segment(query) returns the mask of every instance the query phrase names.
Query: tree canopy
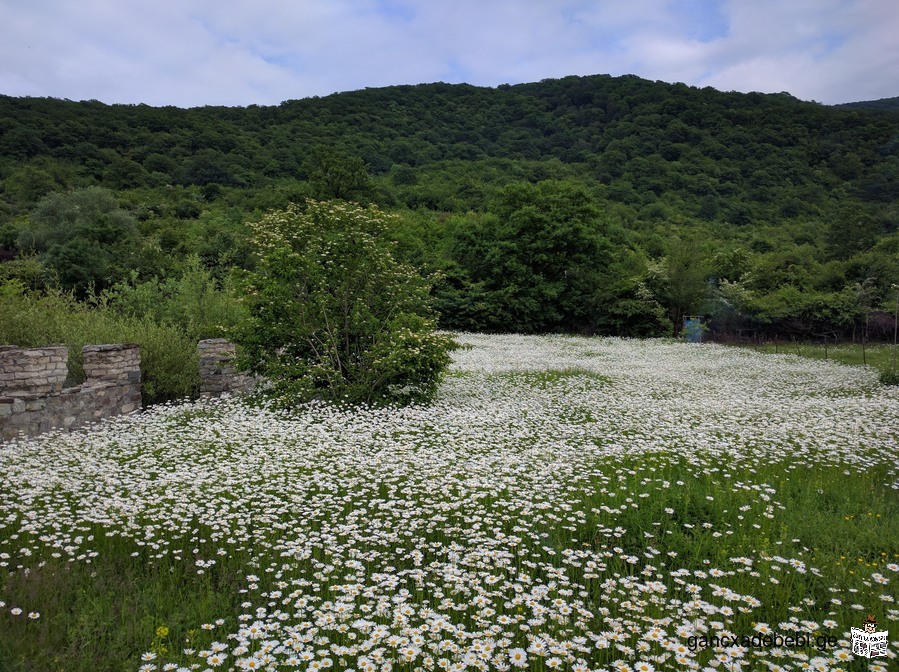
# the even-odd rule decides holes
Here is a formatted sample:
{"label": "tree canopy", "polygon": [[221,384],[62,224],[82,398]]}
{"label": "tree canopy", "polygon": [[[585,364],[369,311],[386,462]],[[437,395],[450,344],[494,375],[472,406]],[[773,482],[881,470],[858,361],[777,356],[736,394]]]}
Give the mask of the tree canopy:
{"label": "tree canopy", "polygon": [[[438,83],[368,89],[268,106],[177,108],[0,96],[0,257],[0,276],[71,287],[83,295],[88,284],[103,288],[137,274],[137,281],[180,277],[195,257],[222,283],[234,268],[253,269],[246,223],[310,198],[352,200],[402,214],[387,226],[401,258],[443,277],[434,290],[443,326],[495,330],[572,330],[641,335],[671,332],[685,313],[702,312],[718,332],[851,335],[862,323],[848,306],[856,284],[870,285],[874,313],[891,300],[890,285],[899,282],[899,113],[890,100],[834,108],[780,94],[745,94],[599,74],[493,88]],[[108,208],[62,230],[48,223],[52,208],[88,196]]]}

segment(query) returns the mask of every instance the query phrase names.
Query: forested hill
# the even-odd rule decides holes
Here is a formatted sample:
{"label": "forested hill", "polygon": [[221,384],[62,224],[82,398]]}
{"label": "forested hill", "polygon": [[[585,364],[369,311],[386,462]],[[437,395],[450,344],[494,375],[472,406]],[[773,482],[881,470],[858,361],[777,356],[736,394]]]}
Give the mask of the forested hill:
{"label": "forested hill", "polygon": [[[681,255],[705,282],[720,282],[728,265],[734,283],[742,280],[755,299],[753,318],[763,324],[782,324],[799,300],[779,295],[791,291],[818,306],[801,329],[832,328],[820,298],[866,282],[876,286],[875,303],[886,301],[896,264],[899,186],[899,112],[803,102],[786,94],[729,93],[627,77],[589,76],[494,88],[441,84],[385,87],[284,102],[277,106],[177,108],[0,96],[0,243],[8,255],[23,251],[27,240],[48,264],[47,250],[23,232],[34,226],[34,211],[46,195],[97,186],[113,191],[116,202],[135,220],[145,247],[128,268],[142,278],[176,272],[179,257],[196,252],[211,266],[226,267],[241,262],[240,223],[262,211],[309,197],[370,201],[389,209],[414,211],[415,225],[399,236],[410,259],[427,266],[454,270],[458,295],[443,300],[446,311],[460,311],[471,287],[493,291],[484,270],[466,264],[462,241],[466,227],[483,227],[509,205],[510,186],[548,183],[585,193],[614,249],[627,250],[627,281],[614,292],[653,292],[671,319],[702,307],[702,301],[663,298],[663,266]],[[598,328],[598,321],[581,317],[516,322],[519,329]],[[91,279],[99,287],[117,280],[116,269]],[[724,259],[729,254],[742,258],[743,280]],[[485,326],[471,317],[449,324]],[[547,203],[558,197],[543,189]]]}
{"label": "forested hill", "polygon": [[447,210],[482,207],[470,184],[506,179],[577,175],[607,185],[610,199],[633,204],[661,201],[686,207],[681,214],[745,224],[757,217],[814,210],[827,196],[820,191],[841,187],[862,201],[888,201],[897,196],[897,155],[899,115],[873,115],[800,101],[785,94],[772,95],[728,93],[626,77],[572,77],[494,89],[442,84],[386,87],[285,102],[276,107],[179,109],[28,98],[0,98],[0,154],[6,206],[14,212],[33,203],[40,192],[39,177],[51,188],[98,184],[114,189],[213,184],[254,188],[308,177],[307,159],[313,147],[339,148],[344,154],[362,159],[373,176],[393,174],[391,184],[413,182],[407,167],[427,172],[447,170],[450,161],[468,164],[461,188],[389,189],[400,202]]}
{"label": "forested hill", "polygon": [[864,109],[886,111],[899,111],[899,97],[881,99],[868,101],[861,101],[842,104],[835,106],[844,109]]}

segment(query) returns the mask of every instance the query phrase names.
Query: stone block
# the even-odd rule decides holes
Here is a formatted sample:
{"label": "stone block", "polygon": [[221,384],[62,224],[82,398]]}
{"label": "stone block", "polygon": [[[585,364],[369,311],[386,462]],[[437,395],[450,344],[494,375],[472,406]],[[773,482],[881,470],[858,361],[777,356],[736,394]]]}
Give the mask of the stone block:
{"label": "stone block", "polygon": [[27,348],[6,348],[0,351],[0,372],[4,373],[0,381],[0,391],[8,394],[29,393],[50,393],[60,391],[67,374],[66,365],[69,350],[65,347]]}

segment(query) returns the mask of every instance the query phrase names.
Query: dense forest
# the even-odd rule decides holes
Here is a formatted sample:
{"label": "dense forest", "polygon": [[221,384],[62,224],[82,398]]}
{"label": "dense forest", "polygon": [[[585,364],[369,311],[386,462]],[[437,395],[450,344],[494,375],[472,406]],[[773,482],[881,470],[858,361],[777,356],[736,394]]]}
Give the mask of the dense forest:
{"label": "dense forest", "polygon": [[[246,224],[290,203],[336,199],[375,205],[396,215],[390,229],[398,255],[435,279],[433,294],[442,326],[452,329],[529,332],[559,331],[640,336],[676,334],[686,316],[699,315],[717,337],[891,338],[899,277],[899,111],[895,99],[835,107],[797,100],[788,94],[730,93],[628,77],[588,76],[488,88],[443,83],[368,89],[265,106],[180,108],[0,96],[0,280],[6,284],[5,296],[70,292],[75,301],[101,303],[133,316],[175,321],[179,309],[165,303],[194,281],[216,296],[216,320],[240,312],[221,307],[236,296],[237,277],[254,265]],[[212,317],[190,322],[197,335],[214,331]]]}

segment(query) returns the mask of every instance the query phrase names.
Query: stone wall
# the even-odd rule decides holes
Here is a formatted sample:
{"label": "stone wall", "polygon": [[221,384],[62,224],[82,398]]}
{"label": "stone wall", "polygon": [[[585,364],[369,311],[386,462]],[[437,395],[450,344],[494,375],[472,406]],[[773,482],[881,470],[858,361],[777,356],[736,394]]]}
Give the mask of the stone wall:
{"label": "stone wall", "polygon": [[22,394],[45,394],[60,393],[67,375],[68,348],[63,346],[29,349],[17,348],[13,346],[2,346],[0,350],[0,397],[10,397]]}
{"label": "stone wall", "polygon": [[225,393],[242,394],[250,392],[257,383],[257,378],[237,372],[234,367],[234,360],[236,356],[236,346],[225,339],[219,338],[199,341],[200,397],[208,397],[219,396]]}
{"label": "stone wall", "polygon": [[21,436],[31,436],[55,429],[70,429],[104,418],[133,412],[141,407],[139,347],[131,344],[85,346],[82,351],[87,382],[75,387],[62,388],[67,372],[68,348],[54,347],[26,349],[14,347],[0,347],[0,438],[8,440]]}
{"label": "stone wall", "polygon": [[[71,429],[105,418],[129,413],[141,408],[140,348],[134,344],[85,345],[82,352],[86,382],[76,387],[63,388],[67,373],[68,348],[64,347],[20,348],[13,346],[0,346],[0,440],[8,440],[22,436],[32,436],[55,429]],[[236,346],[223,338],[199,341],[200,395],[206,397],[247,393],[257,384],[258,378],[237,372],[234,367]]]}

